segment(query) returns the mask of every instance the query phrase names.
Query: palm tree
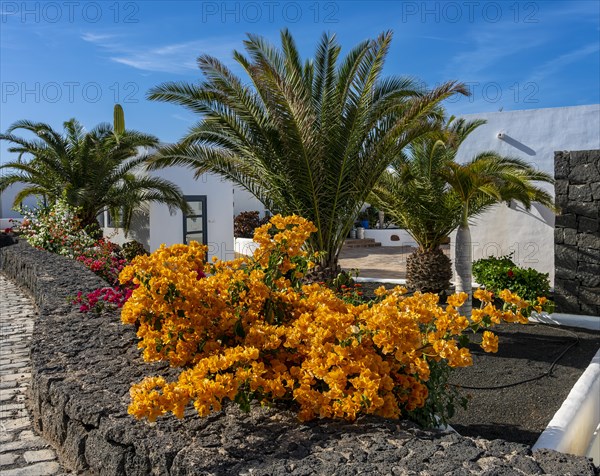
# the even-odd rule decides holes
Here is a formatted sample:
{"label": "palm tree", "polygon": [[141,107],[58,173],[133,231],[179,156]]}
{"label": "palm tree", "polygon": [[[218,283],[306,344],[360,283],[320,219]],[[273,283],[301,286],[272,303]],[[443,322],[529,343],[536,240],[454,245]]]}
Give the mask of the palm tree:
{"label": "palm tree", "polygon": [[443,171],[446,180],[461,205],[459,226],[457,231],[455,248],[456,292],[466,292],[468,297],[460,312],[470,317],[472,304],[472,248],[469,224],[469,219],[488,211],[494,204],[501,202],[520,202],[528,211],[532,203],[536,202],[556,211],[552,194],[534,185],[534,182],[554,183],[552,176],[544,172],[537,170],[528,163],[520,159],[501,156],[494,152],[482,152],[466,164],[450,163]]}
{"label": "palm tree", "polygon": [[522,203],[528,210],[534,201],[554,209],[553,199],[549,193],[533,184],[538,181],[553,183],[552,177],[546,173],[538,171],[526,162],[516,158],[504,157],[494,152],[482,152],[465,164],[456,163],[457,150],[470,133],[486,122],[481,120],[469,121],[451,118],[441,130],[424,136],[392,162],[392,166],[382,175],[369,200],[391,217],[398,224],[406,228],[420,247],[409,258],[407,269],[408,285],[417,289],[438,291],[447,289],[452,275],[450,260],[438,249],[441,243],[457,227],[456,250],[457,292],[467,292],[469,297],[461,310],[470,316],[471,297],[472,263],[469,219],[488,211],[497,202],[513,200]]}
{"label": "palm tree", "polygon": [[[187,210],[187,205],[179,188],[172,183],[163,179],[142,174],[141,169],[149,161],[148,149],[158,147],[158,139],[153,136],[130,130],[115,132],[110,124],[103,123],[86,133],[83,127],[75,118],[64,123],[64,134],[54,131],[49,125],[24,120],[14,123],[0,138],[14,144],[7,151],[18,154],[17,160],[1,165],[0,169],[10,169],[9,173],[0,178],[0,192],[15,183],[22,183],[26,185],[15,197],[14,206],[18,206],[27,196],[34,195],[43,197],[45,201],[54,201],[62,196],[68,204],[79,209],[79,217],[84,227],[98,228],[97,215],[107,208],[115,216],[123,216],[124,228],[128,231],[133,211],[143,202],[154,201]],[[17,129],[32,132],[36,137],[30,141],[14,134]]]}
{"label": "palm tree", "polygon": [[[427,292],[441,293],[449,288],[452,275],[452,266],[450,260],[439,247],[445,242],[452,231],[458,226],[461,207],[440,171],[454,160],[456,149],[468,133],[457,127],[448,126],[421,137],[395,158],[373,189],[368,201],[384,212],[396,224],[405,229],[419,246],[407,259],[407,288]],[[469,124],[469,130],[475,129],[481,122],[480,121]],[[451,138],[453,148],[449,148]]]}
{"label": "palm tree", "polygon": [[149,99],[178,104],[204,116],[179,143],[161,150],[153,167],[180,165],[191,167],[198,176],[206,172],[216,173],[247,189],[272,211],[287,214],[297,214],[313,221],[318,229],[307,244],[311,251],[320,251],[320,269],[337,272],[338,254],[358,212],[378,178],[394,156],[413,140],[433,128],[442,116],[441,101],[457,93],[468,94],[463,85],[451,81],[431,91],[424,91],[414,80],[396,77],[382,78],[382,70],[392,37],[390,32],[360,43],[338,62],[341,49],[333,35],[324,34],[317,48],[314,60],[302,61],[292,37],[286,29],[281,34],[281,49],[277,49],[258,36],[252,35],[244,42],[248,57],[235,50],[234,58],[250,79],[246,84],[216,58],[205,55],[199,57],[198,64],[205,77],[199,84],[165,83],[149,91]]}

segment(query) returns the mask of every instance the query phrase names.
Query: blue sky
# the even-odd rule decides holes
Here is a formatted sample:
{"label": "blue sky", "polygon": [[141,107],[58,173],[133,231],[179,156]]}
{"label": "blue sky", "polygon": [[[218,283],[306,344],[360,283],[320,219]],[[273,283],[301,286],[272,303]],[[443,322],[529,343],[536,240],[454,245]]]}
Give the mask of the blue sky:
{"label": "blue sky", "polygon": [[[385,68],[385,74],[413,76],[432,86],[451,79],[468,83],[473,96],[447,102],[448,112],[455,114],[593,104],[600,102],[600,1],[459,1],[437,2],[409,1],[253,1],[245,2],[109,1],[1,2],[0,29],[0,130],[5,131],[15,120],[24,119],[46,122],[59,129],[63,121],[76,116],[88,129],[103,121],[111,121],[114,102],[123,104],[127,127],[157,135],[163,141],[177,141],[197,118],[180,107],[146,100],[147,89],[166,81],[196,81],[201,77],[194,60],[203,52],[235,65],[230,61],[232,49],[242,50],[246,32],[261,34],[277,44],[280,29],[289,27],[304,57],[312,56],[316,42],[324,31],[335,32],[345,51],[358,42],[391,28],[395,35]],[[2,163],[10,160],[4,143],[1,147]]]}

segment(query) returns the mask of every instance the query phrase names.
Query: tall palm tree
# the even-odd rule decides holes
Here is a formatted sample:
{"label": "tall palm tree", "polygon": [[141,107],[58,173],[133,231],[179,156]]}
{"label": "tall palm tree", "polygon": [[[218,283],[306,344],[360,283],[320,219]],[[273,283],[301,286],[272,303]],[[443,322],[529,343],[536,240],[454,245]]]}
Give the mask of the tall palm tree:
{"label": "tall palm tree", "polygon": [[[18,154],[17,160],[3,164],[0,168],[11,170],[0,178],[0,192],[15,183],[22,183],[26,185],[15,197],[14,206],[18,206],[27,196],[38,195],[51,202],[63,196],[69,205],[79,208],[79,216],[83,226],[97,227],[97,215],[108,208],[115,217],[122,214],[124,226],[128,230],[133,211],[146,201],[155,201],[186,210],[187,205],[179,188],[171,182],[141,173],[143,167],[148,161],[148,149],[158,147],[158,139],[153,136],[130,130],[115,132],[110,124],[102,123],[87,133],[77,120],[72,119],[64,123],[64,133],[60,134],[46,124],[24,120],[14,123],[0,138],[14,144],[7,151]],[[35,139],[26,139],[13,134],[17,130],[24,130],[34,134]]]}
{"label": "tall palm tree", "polygon": [[382,70],[392,37],[390,32],[360,43],[339,62],[341,49],[333,35],[325,34],[317,47],[314,60],[302,61],[292,36],[284,29],[281,33],[281,50],[272,46],[259,36],[249,35],[244,43],[248,57],[237,51],[233,53],[234,59],[249,77],[246,84],[216,58],[205,55],[199,57],[198,64],[205,77],[199,84],[165,83],[149,91],[149,99],[179,104],[203,116],[179,143],[161,150],[153,167],[180,165],[192,167],[198,176],[208,171],[219,174],[248,190],[271,210],[285,214],[297,214],[313,221],[318,229],[308,243],[312,251],[320,251],[321,269],[337,270],[338,254],[357,214],[372,188],[393,157],[414,139],[432,129],[442,116],[441,101],[457,93],[467,94],[464,85],[450,82],[430,91],[423,90],[414,80],[396,77],[382,78]]}
{"label": "tall palm tree", "polygon": [[470,315],[472,264],[469,220],[487,211],[498,202],[515,200],[521,202],[528,210],[534,201],[554,209],[553,200],[549,193],[533,184],[538,181],[553,183],[552,176],[536,170],[531,165],[519,159],[504,157],[494,152],[482,152],[465,164],[456,163],[456,156],[459,148],[469,134],[486,122],[481,120],[470,121],[450,118],[441,130],[427,135],[414,142],[406,152],[397,156],[374,188],[369,200],[391,217],[395,222],[406,229],[419,245],[407,264],[407,281],[409,286],[420,290],[437,292],[447,289],[452,275],[451,263],[438,246],[457,228],[456,250],[457,290],[467,292],[469,296],[462,311]]}

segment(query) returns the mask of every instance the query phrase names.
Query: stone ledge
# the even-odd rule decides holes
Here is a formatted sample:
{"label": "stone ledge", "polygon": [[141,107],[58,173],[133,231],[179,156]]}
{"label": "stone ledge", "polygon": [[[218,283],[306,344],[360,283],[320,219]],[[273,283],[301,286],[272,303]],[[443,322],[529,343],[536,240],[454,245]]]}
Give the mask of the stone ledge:
{"label": "stone ledge", "polygon": [[31,394],[34,422],[37,428],[58,450],[65,465],[88,474],[113,475],[225,475],[416,474],[422,471],[428,474],[598,474],[589,460],[546,450],[533,451],[524,445],[497,440],[472,439],[437,431],[423,431],[408,422],[363,418],[357,423],[322,421],[300,424],[290,412],[271,408],[257,408],[245,415],[233,406],[202,420],[190,408],[184,421],[168,416],[153,424],[136,421],[126,413],[130,384],[160,371],[173,377],[177,374],[164,365],[143,363],[136,348],[136,339],[133,328],[122,326],[116,313],[97,316],[80,314],[66,299],[80,291],[87,292],[106,284],[81,265],[65,258],[33,249],[24,242],[0,250],[0,270],[31,291],[39,309],[32,339],[32,377]]}

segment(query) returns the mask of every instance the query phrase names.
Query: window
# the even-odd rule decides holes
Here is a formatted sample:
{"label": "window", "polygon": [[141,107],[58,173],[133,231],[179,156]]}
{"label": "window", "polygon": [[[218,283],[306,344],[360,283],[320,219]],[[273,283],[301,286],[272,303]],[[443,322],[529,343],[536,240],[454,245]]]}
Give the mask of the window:
{"label": "window", "polygon": [[183,215],[183,242],[186,244],[193,240],[206,245],[207,243],[207,228],[206,195],[200,196],[184,196],[185,199],[192,209],[192,213]]}
{"label": "window", "polygon": [[105,212],[107,213],[106,227],[111,228],[121,228],[125,225],[123,225],[124,221],[124,209],[120,209],[120,215],[117,221],[112,215],[109,209]]}

